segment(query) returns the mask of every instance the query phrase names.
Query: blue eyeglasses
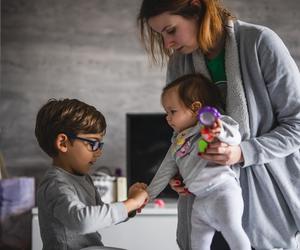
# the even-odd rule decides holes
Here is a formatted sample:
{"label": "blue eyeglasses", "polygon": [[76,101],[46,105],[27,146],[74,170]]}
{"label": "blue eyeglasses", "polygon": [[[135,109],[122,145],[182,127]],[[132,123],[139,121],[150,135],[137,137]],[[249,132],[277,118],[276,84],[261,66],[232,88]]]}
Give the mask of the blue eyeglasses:
{"label": "blue eyeglasses", "polygon": [[91,147],[92,152],[93,151],[102,150],[104,143],[100,141],[96,140],[86,139],[88,138],[79,137],[75,135],[70,133],[66,133],[69,138],[72,139],[76,139],[87,142]]}

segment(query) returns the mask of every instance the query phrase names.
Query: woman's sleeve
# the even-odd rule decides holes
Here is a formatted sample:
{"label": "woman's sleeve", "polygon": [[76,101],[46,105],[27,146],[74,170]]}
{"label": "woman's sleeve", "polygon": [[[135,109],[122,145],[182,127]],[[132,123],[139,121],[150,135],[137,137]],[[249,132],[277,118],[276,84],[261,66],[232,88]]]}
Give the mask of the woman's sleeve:
{"label": "woman's sleeve", "polygon": [[239,145],[241,141],[241,135],[239,131],[239,124],[229,116],[224,116],[224,114],[221,118],[222,122],[222,127],[220,135],[218,137],[219,140],[226,143],[230,145]]}
{"label": "woman's sleeve", "polygon": [[[257,54],[260,67],[266,86],[260,86],[267,89],[269,96],[269,100],[261,100],[271,102],[272,110],[266,111],[265,112],[274,112],[274,127],[268,132],[258,137],[241,142],[241,148],[243,152],[244,160],[244,167],[256,164],[268,163],[275,158],[283,158],[300,149],[300,77],[299,70],[286,47],[278,35],[269,29],[264,29],[257,43]],[[250,67],[256,67],[255,63]],[[261,115],[264,112],[260,110]]]}

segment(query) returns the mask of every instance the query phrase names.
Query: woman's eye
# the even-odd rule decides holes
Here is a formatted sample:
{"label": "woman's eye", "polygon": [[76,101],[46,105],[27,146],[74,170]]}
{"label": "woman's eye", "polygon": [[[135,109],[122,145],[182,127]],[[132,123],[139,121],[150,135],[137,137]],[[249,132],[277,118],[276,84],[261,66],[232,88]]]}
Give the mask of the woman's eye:
{"label": "woman's eye", "polygon": [[168,32],[166,33],[170,34],[174,34],[176,32],[176,28],[172,28],[166,31]]}

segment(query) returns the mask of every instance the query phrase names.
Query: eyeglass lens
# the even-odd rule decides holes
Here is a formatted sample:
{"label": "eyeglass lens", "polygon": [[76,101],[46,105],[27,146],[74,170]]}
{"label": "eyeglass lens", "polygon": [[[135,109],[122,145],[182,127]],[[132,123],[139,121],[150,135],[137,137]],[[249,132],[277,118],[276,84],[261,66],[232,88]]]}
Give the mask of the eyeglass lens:
{"label": "eyeglass lens", "polygon": [[95,151],[97,151],[99,148],[101,150],[103,147],[104,143],[102,142],[97,141],[93,142],[90,142],[91,147],[92,145],[92,150]]}

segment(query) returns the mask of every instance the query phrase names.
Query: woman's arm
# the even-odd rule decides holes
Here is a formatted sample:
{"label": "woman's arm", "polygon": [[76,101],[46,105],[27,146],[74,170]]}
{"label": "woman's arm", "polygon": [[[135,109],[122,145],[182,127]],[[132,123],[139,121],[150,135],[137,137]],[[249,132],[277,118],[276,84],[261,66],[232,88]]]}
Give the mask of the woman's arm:
{"label": "woman's arm", "polygon": [[[259,85],[255,81],[251,90],[254,96],[259,91],[266,92],[265,97],[261,102],[269,105],[268,108],[256,110],[252,110],[252,114],[253,124],[258,120],[256,131],[252,131],[253,137],[248,140],[243,141],[240,146],[243,153],[245,167],[253,165],[268,163],[276,158],[283,158],[291,154],[300,150],[300,75],[298,67],[292,58],[288,50],[276,33],[266,28],[262,32],[257,41],[257,58],[264,83]],[[262,130],[266,121],[270,124],[270,120],[265,121],[266,117],[272,119],[271,127],[269,124],[269,130]],[[250,110],[251,108],[251,102],[249,101]],[[255,113],[257,110],[257,116]]]}
{"label": "woman's arm", "polygon": [[[280,38],[272,31],[264,28],[257,40],[257,59],[259,63],[253,65],[260,66],[261,75],[265,84],[259,85],[253,82],[248,91],[253,91],[253,95],[259,91],[266,92],[266,100],[260,100],[269,104],[270,108],[265,110],[252,110],[252,119],[256,119],[253,123],[257,123],[257,132],[252,130],[252,138],[245,140],[238,146],[230,146],[219,142],[210,144],[205,154],[202,155],[203,159],[209,160],[221,164],[233,164],[243,162],[244,167],[254,165],[267,163],[276,158],[283,158],[292,153],[300,149],[300,75],[297,66]],[[261,132],[266,117],[271,117],[273,126],[267,131]],[[251,103],[248,99],[248,103],[251,110]]]}

